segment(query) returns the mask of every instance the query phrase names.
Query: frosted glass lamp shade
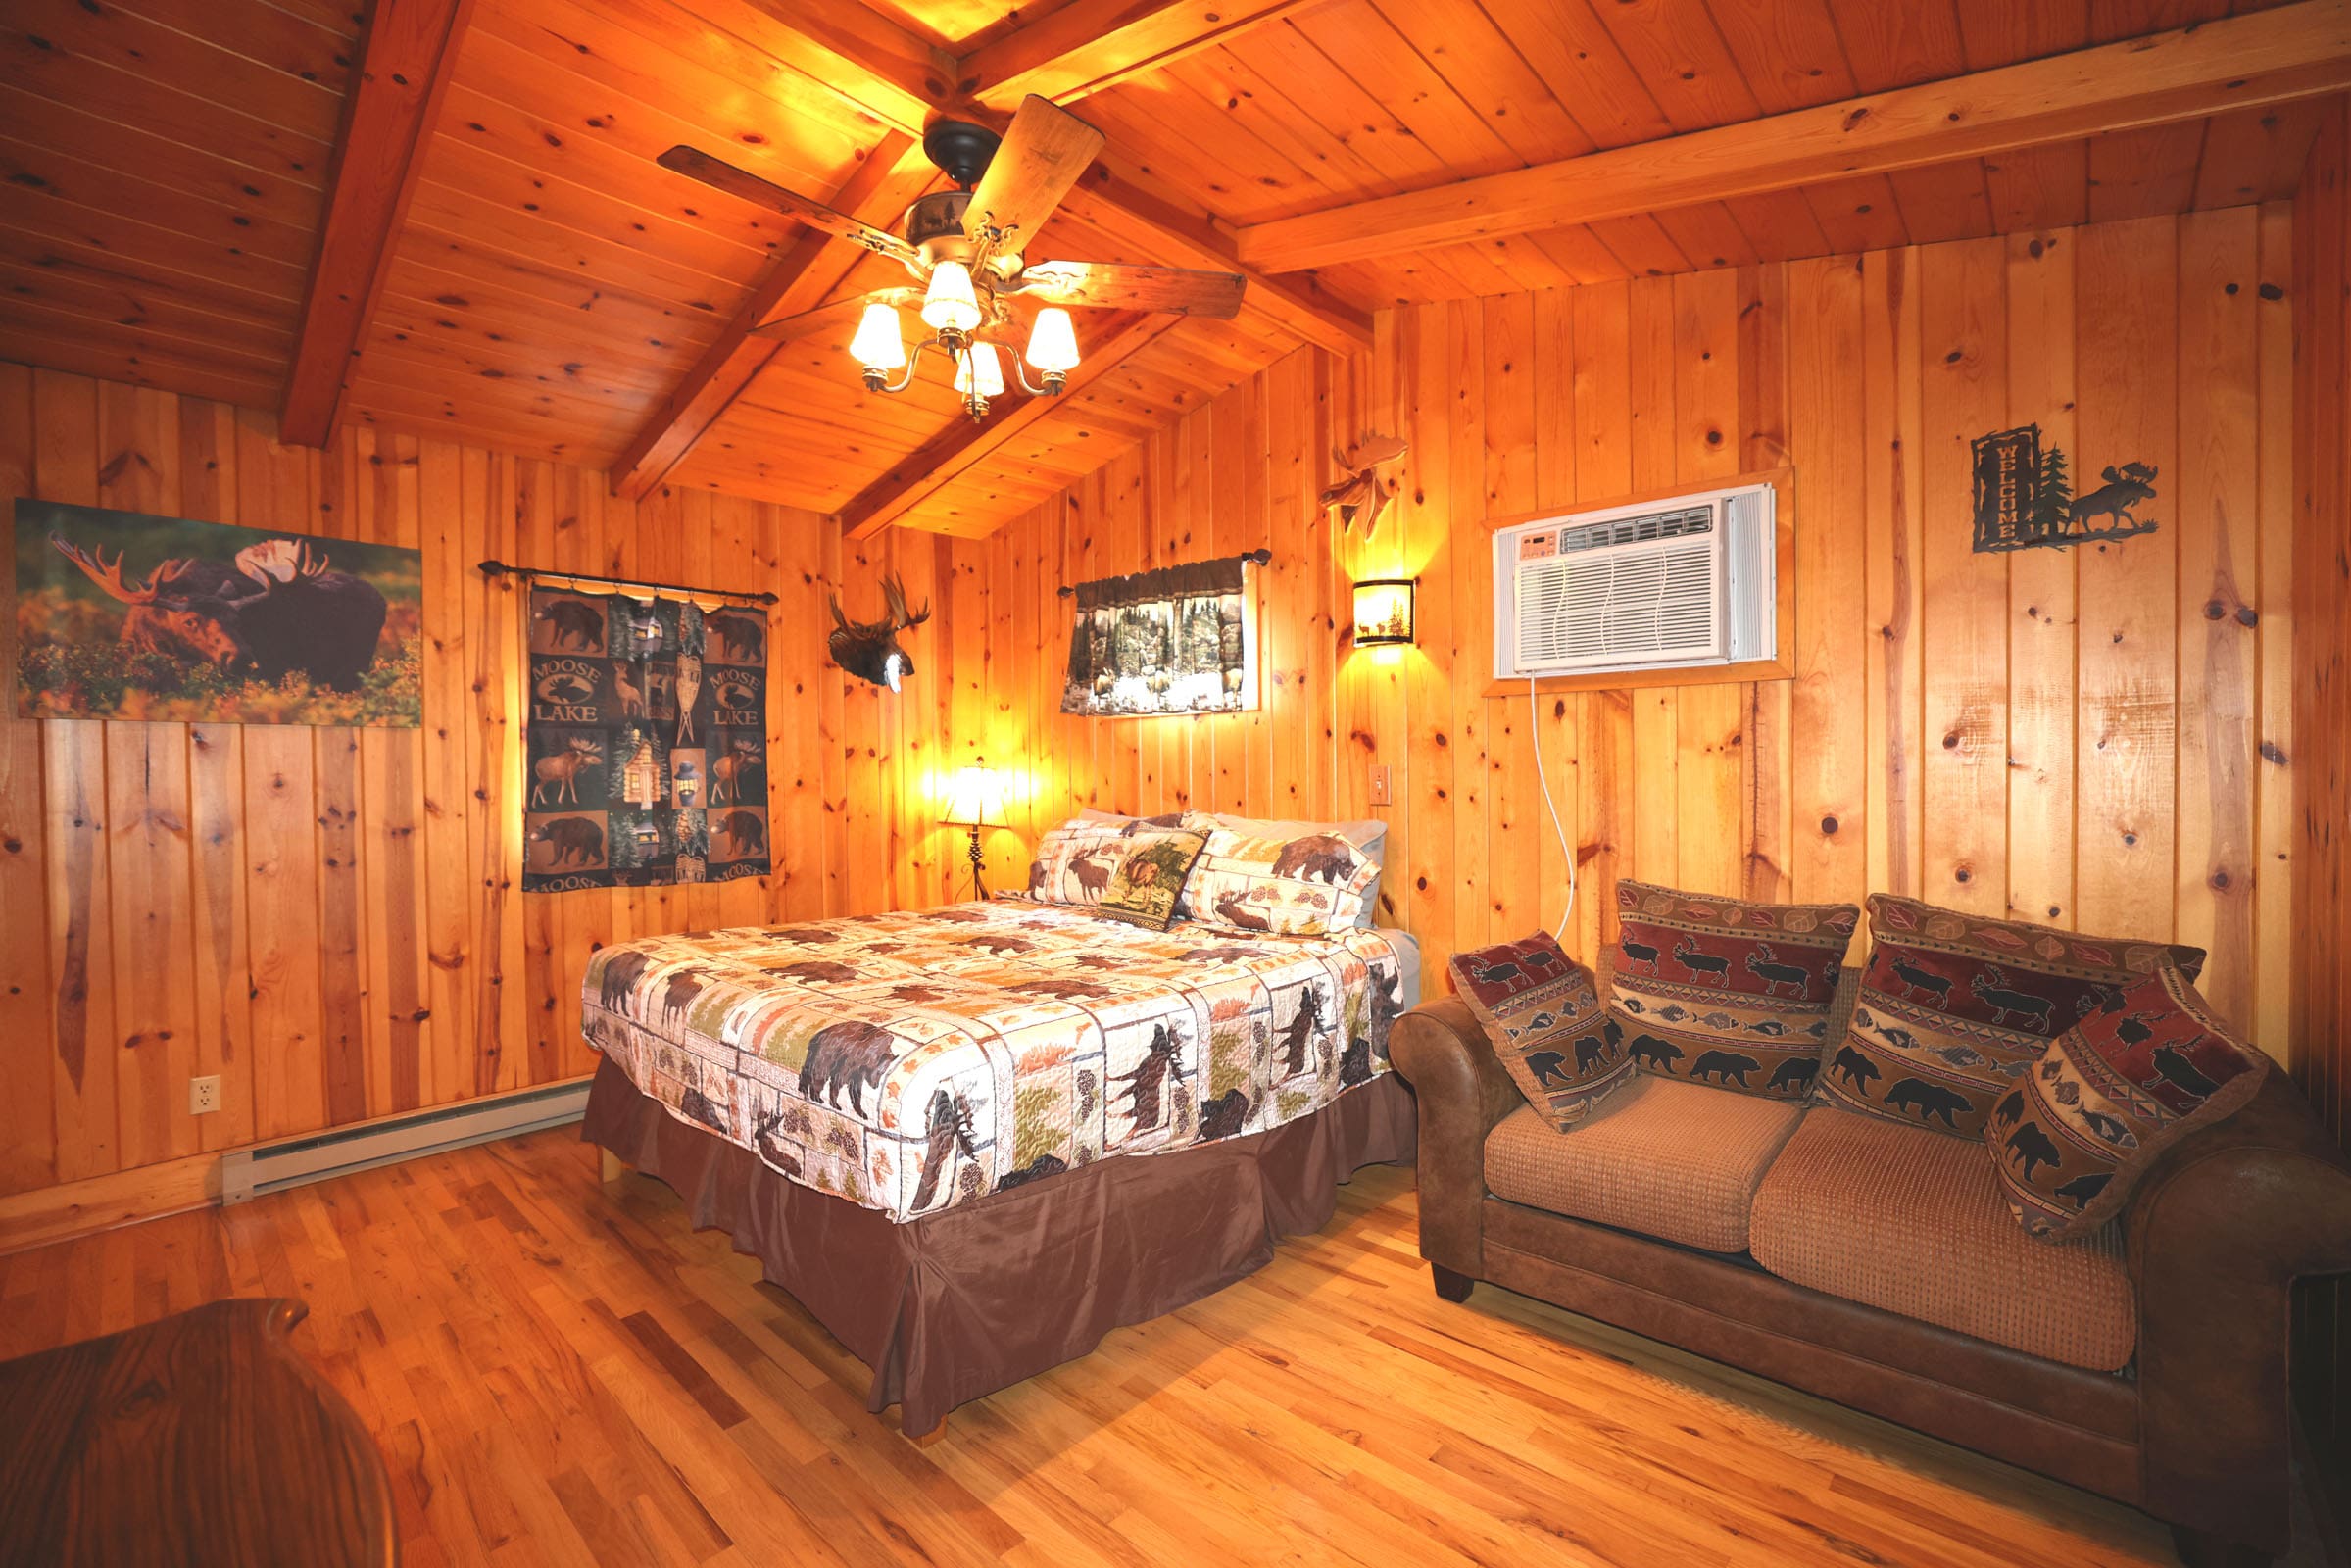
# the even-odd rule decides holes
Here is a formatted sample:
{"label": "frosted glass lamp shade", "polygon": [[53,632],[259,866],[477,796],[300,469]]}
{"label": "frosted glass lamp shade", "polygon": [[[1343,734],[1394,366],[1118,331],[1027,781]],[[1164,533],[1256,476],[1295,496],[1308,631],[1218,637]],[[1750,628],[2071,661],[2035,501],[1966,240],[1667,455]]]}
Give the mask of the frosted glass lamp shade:
{"label": "frosted glass lamp shade", "polygon": [[1040,311],[1034,323],[1025,356],[1027,363],[1043,373],[1065,373],[1079,366],[1079,356],[1070,316],[1064,308],[1050,306]]}
{"label": "frosted glass lamp shade", "polygon": [[940,819],[943,824],[993,828],[1006,826],[1004,808],[1004,779],[996,769],[980,766],[960,768],[951,782]]}
{"label": "frosted glass lamp shade", "polygon": [[967,396],[974,395],[984,399],[1000,396],[1005,387],[995,347],[985,343],[972,343],[957,359],[955,390]]}
{"label": "frosted glass lamp shade", "polygon": [[865,369],[892,370],[905,367],[906,357],[898,312],[887,303],[875,302],[866,307],[851,346],[852,357]]}
{"label": "frosted glass lamp shade", "polygon": [[933,269],[920,314],[926,324],[938,331],[968,332],[978,327],[982,318],[967,267],[959,261],[942,260]]}

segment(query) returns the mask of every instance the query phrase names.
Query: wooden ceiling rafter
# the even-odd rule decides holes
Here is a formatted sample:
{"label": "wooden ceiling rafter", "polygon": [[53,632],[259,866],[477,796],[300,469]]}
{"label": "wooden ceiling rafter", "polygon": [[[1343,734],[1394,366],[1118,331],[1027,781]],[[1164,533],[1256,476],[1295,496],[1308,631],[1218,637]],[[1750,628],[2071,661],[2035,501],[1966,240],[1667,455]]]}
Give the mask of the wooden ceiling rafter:
{"label": "wooden ceiling rafter", "polygon": [[957,91],[1005,112],[1033,93],[1065,105],[1279,20],[1324,0],[1072,0],[962,57],[955,68]]}
{"label": "wooden ceiling rafter", "polygon": [[1379,197],[1241,227],[1235,254],[1261,271],[1280,273],[1641,215],[1680,206],[1902,171],[2314,97],[2351,88],[2351,0],[2300,0],[2293,4],[2050,57],[1487,175],[1420,191]]}
{"label": "wooden ceiling rafter", "polygon": [[[772,359],[781,345],[751,334],[765,321],[812,310],[832,299],[869,253],[857,246],[809,227],[777,260],[719,334],[626,446],[609,473],[614,495],[635,500],[655,490]],[[827,198],[827,204],[870,223],[888,224],[939,178],[914,137],[896,128],[886,133],[847,181]]]}
{"label": "wooden ceiling rafter", "polygon": [[898,462],[841,509],[839,516],[847,539],[865,539],[889,527],[928,498],[959,480],[975,466],[1171,329],[1184,318],[1169,316],[1124,317],[1105,339],[1089,347],[1059,397],[1033,396],[1000,402],[979,421],[957,420]]}
{"label": "wooden ceiling rafter", "polygon": [[324,214],[281,403],[280,439],[296,445],[322,446],[329,437],[390,269],[397,239],[421,170],[423,147],[429,142],[474,0],[374,0],[362,34],[358,62],[343,107]]}

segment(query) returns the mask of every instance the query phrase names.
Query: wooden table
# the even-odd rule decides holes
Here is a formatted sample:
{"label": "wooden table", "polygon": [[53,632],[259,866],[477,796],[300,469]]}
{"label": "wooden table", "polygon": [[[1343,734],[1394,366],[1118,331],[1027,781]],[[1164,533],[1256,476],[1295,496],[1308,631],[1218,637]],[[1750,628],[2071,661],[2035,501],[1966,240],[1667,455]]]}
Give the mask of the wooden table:
{"label": "wooden table", "polygon": [[388,1481],[380,1456],[349,1404],[291,1348],[286,1335],[308,1310],[293,1299],[247,1298],[218,1301],[128,1331],[0,1363],[0,1564],[7,1568],[386,1568],[398,1560]]}

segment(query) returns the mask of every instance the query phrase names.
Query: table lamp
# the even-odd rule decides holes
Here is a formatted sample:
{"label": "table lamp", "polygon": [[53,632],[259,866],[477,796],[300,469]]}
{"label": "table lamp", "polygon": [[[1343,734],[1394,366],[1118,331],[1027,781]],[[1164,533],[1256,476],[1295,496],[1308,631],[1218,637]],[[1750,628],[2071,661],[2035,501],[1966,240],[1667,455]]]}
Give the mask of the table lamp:
{"label": "table lamp", "polygon": [[989,897],[982,880],[983,856],[981,842],[982,829],[1008,826],[1004,811],[1004,780],[997,770],[982,765],[960,768],[951,782],[940,820],[944,825],[967,827],[969,838],[968,855],[971,862],[976,896],[983,901]]}

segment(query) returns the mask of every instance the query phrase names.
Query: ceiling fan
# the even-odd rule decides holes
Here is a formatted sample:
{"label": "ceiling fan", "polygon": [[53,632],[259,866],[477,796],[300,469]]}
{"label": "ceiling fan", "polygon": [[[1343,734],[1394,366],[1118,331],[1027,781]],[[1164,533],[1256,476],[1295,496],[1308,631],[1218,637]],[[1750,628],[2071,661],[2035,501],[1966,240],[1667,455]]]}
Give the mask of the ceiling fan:
{"label": "ceiling fan", "polygon": [[[921,286],[881,289],[760,325],[756,334],[786,341],[858,320],[851,348],[868,389],[892,393],[906,390],[925,350],[936,348],[955,366],[955,386],[971,417],[979,419],[1005,386],[996,341],[1014,326],[1014,302],[1037,304],[1025,350],[1013,357],[1013,374],[1033,395],[1058,395],[1080,359],[1067,306],[1230,318],[1237,313],[1246,283],[1240,274],[1157,267],[1027,259],[1023,251],[1101,149],[1102,133],[1042,97],[1029,96],[1002,136],[982,125],[942,118],[925,130],[924,151],[957,187],[921,196],[906,212],[899,234],[884,231],[691,147],[675,146],[658,160],[663,167],[900,262]],[[913,308],[929,333],[907,348],[899,312]],[[1043,385],[1030,382],[1023,361],[1039,372]]]}

